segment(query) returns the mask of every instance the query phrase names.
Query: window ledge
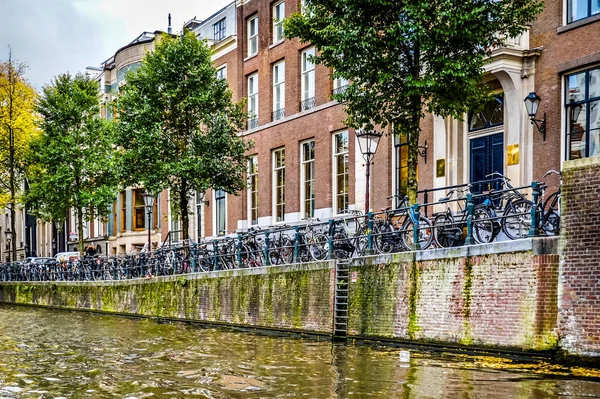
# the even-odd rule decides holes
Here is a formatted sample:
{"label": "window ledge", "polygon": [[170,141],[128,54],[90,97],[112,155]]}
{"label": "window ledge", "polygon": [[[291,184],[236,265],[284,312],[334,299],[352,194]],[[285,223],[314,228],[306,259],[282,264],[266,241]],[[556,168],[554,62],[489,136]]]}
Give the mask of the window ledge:
{"label": "window ledge", "polygon": [[590,16],[560,27],[556,30],[558,34],[562,33],[581,27],[595,22],[600,21],[600,14],[595,14],[597,15]]}
{"label": "window ledge", "polygon": [[253,58],[257,57],[258,53],[256,53],[247,57],[243,60],[245,62]]}
{"label": "window ledge", "polygon": [[280,41],[274,43],[269,46],[269,50],[274,48],[280,45],[284,42],[284,39],[283,39],[279,40]]}

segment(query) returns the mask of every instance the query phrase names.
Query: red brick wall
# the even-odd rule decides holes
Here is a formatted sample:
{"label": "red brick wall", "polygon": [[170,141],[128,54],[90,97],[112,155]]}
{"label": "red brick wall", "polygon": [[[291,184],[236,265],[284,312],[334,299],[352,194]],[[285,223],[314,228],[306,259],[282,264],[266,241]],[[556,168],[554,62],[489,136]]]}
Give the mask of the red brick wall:
{"label": "red brick wall", "polygon": [[468,256],[466,248],[462,254],[446,252],[442,255],[415,262],[412,254],[399,255],[391,263],[377,262],[367,265],[357,265],[350,270],[357,272],[357,281],[350,284],[350,301],[349,334],[371,338],[380,337],[415,341],[540,350],[555,348],[557,341],[556,325],[557,311],[558,255],[536,255],[534,250],[521,249],[513,252],[510,245],[489,246],[485,255]]}
{"label": "red brick wall", "polygon": [[594,157],[565,163],[563,171],[564,180],[562,202],[560,251],[562,256],[561,263],[560,315],[559,326],[562,339],[562,347],[568,352],[576,354],[588,354],[600,356],[600,231],[598,227],[600,219],[600,157]]}

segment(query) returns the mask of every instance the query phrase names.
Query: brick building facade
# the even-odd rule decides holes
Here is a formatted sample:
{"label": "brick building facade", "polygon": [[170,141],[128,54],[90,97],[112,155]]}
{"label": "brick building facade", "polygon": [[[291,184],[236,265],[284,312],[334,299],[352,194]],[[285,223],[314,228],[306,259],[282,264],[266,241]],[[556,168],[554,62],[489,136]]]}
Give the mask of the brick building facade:
{"label": "brick building facade", "polygon": [[[249,166],[249,181],[257,186],[235,196],[223,196],[208,192],[209,205],[204,208],[204,235],[210,237],[255,225],[273,225],[281,222],[294,223],[307,216],[325,218],[334,216],[344,209],[364,209],[365,167],[352,130],[344,127],[343,105],[331,100],[331,93],[347,83],[332,81],[330,69],[308,63],[305,55],[314,51],[310,44],[278,39],[279,20],[301,10],[301,0],[268,1],[264,0],[242,0],[228,5],[226,18],[231,19],[235,7],[236,45],[227,53],[216,51],[214,61],[217,68],[226,65],[228,79],[235,100],[248,99],[249,127],[242,135],[256,144],[249,154],[255,157]],[[498,96],[479,113],[468,113],[460,120],[429,115],[422,121],[421,146],[427,145],[427,160],[419,158],[419,189],[433,189],[476,181],[495,171],[508,175],[514,186],[528,185],[550,169],[560,169],[564,160],[600,154],[600,122],[600,113],[594,101],[600,94],[600,59],[600,42],[591,38],[600,37],[600,16],[595,7],[579,0],[548,0],[539,18],[518,37],[508,39],[506,47],[494,50],[486,66],[484,79]],[[374,160],[371,185],[371,209],[375,211],[390,204],[387,196],[403,193],[406,162],[406,147],[400,145],[390,134],[382,138]],[[542,99],[536,119],[541,119],[546,113],[546,138],[530,121],[523,100],[531,92],[536,92]],[[197,31],[215,33],[214,23],[224,17],[223,11],[200,25]],[[342,172],[348,173],[343,184],[338,184],[340,169],[338,161],[348,163]],[[344,140],[342,161],[335,144],[340,135]],[[305,143],[315,142],[308,160],[303,150]],[[428,196],[429,202],[445,195],[445,189]],[[307,184],[306,167],[314,171],[313,182]],[[574,109],[579,110],[578,120],[572,123]],[[548,183],[555,186],[559,181],[549,179]],[[285,163],[280,163],[283,149]],[[276,88],[283,83],[284,90]]]}

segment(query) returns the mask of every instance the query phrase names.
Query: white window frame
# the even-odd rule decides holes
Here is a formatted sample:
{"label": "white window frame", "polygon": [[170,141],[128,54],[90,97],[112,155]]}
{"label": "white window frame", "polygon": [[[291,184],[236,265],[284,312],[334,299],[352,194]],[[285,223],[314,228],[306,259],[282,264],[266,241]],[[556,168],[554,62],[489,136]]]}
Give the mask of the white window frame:
{"label": "white window frame", "polygon": [[339,77],[335,78],[333,78],[333,92],[335,93],[336,90],[348,85],[349,83],[347,79]]}
{"label": "white window frame", "polygon": [[227,80],[227,64],[224,64],[218,68],[217,71],[217,78]]}
{"label": "white window frame", "polygon": [[[348,157],[348,163],[347,179],[351,178],[350,177],[349,162],[349,132],[346,130],[335,132],[332,136],[332,200],[332,211],[333,215],[338,215],[338,191],[337,178],[338,174],[337,161],[337,157],[344,156]],[[347,140],[348,146],[345,151],[340,152],[336,152],[336,137],[341,134],[345,134]],[[348,198],[347,202],[346,207],[341,209],[342,211],[347,209],[349,205],[350,197],[350,192],[349,189],[346,195]]]}
{"label": "white window frame", "polygon": [[[315,140],[312,139],[301,142],[300,147],[300,206],[301,218],[313,217],[316,206],[313,205],[313,213],[308,215],[306,207],[306,201],[310,199],[307,197],[306,186],[307,178],[306,174],[305,165],[309,163],[312,163],[313,176],[311,185],[312,189],[312,193],[314,196],[315,182],[315,177],[314,175],[316,171],[315,168],[316,148],[314,144]],[[313,144],[313,158],[309,160],[305,159],[305,155],[304,146],[312,142]]]}
{"label": "white window frame", "polygon": [[247,20],[248,42],[247,50],[248,54],[247,56],[250,57],[256,55],[258,52],[258,40],[259,32],[258,15],[256,15],[251,17]]}
{"label": "white window frame", "polygon": [[[274,223],[285,223],[285,156],[285,147],[280,147],[272,150],[272,217]],[[277,196],[278,181],[277,176],[282,170],[283,176],[283,184],[282,189],[284,198],[282,203],[283,207],[283,211],[281,216],[281,220],[276,220],[278,219],[277,210],[278,207]],[[283,151],[283,161],[282,166],[277,166],[276,159],[276,154]]]}
{"label": "white window frame", "polygon": [[[254,155],[249,157],[248,164],[248,199],[247,203],[248,211],[248,225],[253,226],[258,225],[258,220],[259,218],[258,213],[259,207],[258,202],[259,198],[258,191],[258,155]],[[253,207],[253,193],[252,189],[251,180],[254,175],[257,181],[256,184],[256,199],[257,201],[256,206],[257,212],[256,223],[253,223],[252,215]],[[254,163],[256,165],[255,172],[256,173],[252,173],[252,167]]]}
{"label": "white window frame", "polygon": [[[258,93],[259,89],[258,82],[258,72],[248,76],[248,119],[258,119],[259,105],[259,100]],[[254,104],[254,107],[251,106]]]}
{"label": "white window frame", "polygon": [[281,61],[273,65],[273,111],[274,113],[280,110],[285,110],[285,61]]}
{"label": "white window frame", "polygon": [[[219,232],[217,228],[217,211],[218,205],[216,197],[216,192],[220,190],[212,189],[212,199],[214,206],[212,206],[212,214],[213,218],[212,222],[213,228],[213,237],[219,237]],[[224,231],[227,236],[228,227],[227,229],[228,221],[228,208],[227,193],[225,193],[224,202]]]}
{"label": "white window frame", "polygon": [[284,31],[283,22],[285,18],[285,0],[280,1],[275,3],[272,8],[273,22],[272,32],[273,38],[273,44],[279,43],[284,40]]}
{"label": "white window frame", "polygon": [[315,47],[311,47],[302,52],[301,59],[301,72],[302,76],[301,81],[301,101],[305,101],[315,97],[315,66],[314,62],[309,61],[309,56],[315,56]]}

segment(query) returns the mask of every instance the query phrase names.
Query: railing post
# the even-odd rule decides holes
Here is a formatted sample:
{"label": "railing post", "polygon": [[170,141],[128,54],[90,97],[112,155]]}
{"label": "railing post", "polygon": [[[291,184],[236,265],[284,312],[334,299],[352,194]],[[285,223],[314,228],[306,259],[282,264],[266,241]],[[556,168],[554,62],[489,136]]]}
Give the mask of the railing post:
{"label": "railing post", "polygon": [[195,274],[196,273],[198,269],[197,266],[197,246],[200,245],[196,243],[192,243],[192,249],[191,247],[192,255],[192,270]]}
{"label": "railing post", "polygon": [[332,259],[333,257],[333,249],[334,245],[333,241],[334,229],[334,223],[332,219],[330,219],[328,223],[329,228],[328,231],[328,259]]}
{"label": "railing post", "polygon": [[415,203],[411,208],[412,209],[413,227],[413,250],[420,250],[421,248],[420,241],[419,236],[420,238],[420,217],[419,204]]}
{"label": "railing post", "polygon": [[539,199],[541,190],[539,182],[534,181],[532,184],[532,202],[533,200],[531,211],[531,226],[529,232],[529,237],[535,237],[539,235],[538,220],[537,222],[538,215]]}
{"label": "railing post", "polygon": [[270,241],[269,236],[270,232],[266,230],[264,234],[265,236],[264,249],[263,247],[264,253],[265,265],[268,266],[270,265],[269,249],[270,245]]}
{"label": "railing post", "polygon": [[425,217],[428,217],[429,191],[430,190],[426,189],[424,191],[424,199],[425,207],[424,211]]}
{"label": "railing post", "polygon": [[465,240],[465,245],[472,245],[474,244],[472,232],[472,222],[474,207],[473,199],[473,195],[469,192],[467,195],[467,210],[468,214],[467,219],[467,236]]}
{"label": "railing post", "polygon": [[294,255],[293,262],[295,263],[299,263],[299,250],[300,228],[299,226],[295,226],[294,231],[295,229],[294,246]]}
{"label": "railing post", "polygon": [[218,262],[218,242],[215,238],[215,240],[213,240],[213,270],[217,271],[218,269],[219,271]]}
{"label": "railing post", "polygon": [[[242,266],[242,249],[243,247],[242,242],[242,238],[241,234],[238,234],[238,240],[237,245],[238,249],[237,254],[237,258],[238,268],[241,268]],[[249,254],[246,254],[246,256],[249,256]]]}
{"label": "railing post", "polygon": [[373,228],[373,214],[372,212],[368,212],[367,233],[367,246],[368,254],[371,255],[373,250],[373,238],[372,234]]}

